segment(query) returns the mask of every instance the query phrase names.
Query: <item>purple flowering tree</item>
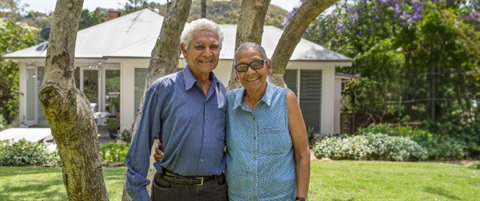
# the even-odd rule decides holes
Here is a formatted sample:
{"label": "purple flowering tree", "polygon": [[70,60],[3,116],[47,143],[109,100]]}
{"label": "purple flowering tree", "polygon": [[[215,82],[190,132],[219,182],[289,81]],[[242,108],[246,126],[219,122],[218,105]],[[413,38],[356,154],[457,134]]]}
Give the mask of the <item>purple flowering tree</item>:
{"label": "purple flowering tree", "polygon": [[[455,1],[437,0],[431,1],[409,0],[361,0],[357,1],[340,1],[327,12],[321,14],[309,27],[306,37],[311,40],[355,59],[353,68],[336,69],[341,72],[361,75],[350,83],[344,100],[349,103],[344,109],[355,113],[355,126],[365,126],[372,123],[388,122],[386,123],[419,122],[436,133],[467,133],[471,131],[480,132],[480,123],[473,123],[480,118],[480,51],[480,26],[479,1]],[[476,142],[480,143],[479,135],[475,135]],[[289,24],[288,16],[283,24]]]}

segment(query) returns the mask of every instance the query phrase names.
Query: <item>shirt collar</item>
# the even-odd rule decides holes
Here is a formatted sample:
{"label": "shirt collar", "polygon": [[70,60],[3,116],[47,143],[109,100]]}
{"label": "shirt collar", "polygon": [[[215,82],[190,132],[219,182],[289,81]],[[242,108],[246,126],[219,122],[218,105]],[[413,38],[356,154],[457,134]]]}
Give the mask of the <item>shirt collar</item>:
{"label": "shirt collar", "polygon": [[[194,86],[197,81],[187,64],[183,70],[185,83],[185,90],[189,90],[190,89]],[[212,86],[212,83],[215,87],[217,86],[219,81],[216,77],[212,71],[209,76],[209,79],[211,83],[210,85]]]}
{"label": "shirt collar", "polygon": [[[260,101],[264,102],[267,106],[270,106],[271,104],[272,98],[274,91],[275,86],[274,85],[267,82],[267,88],[265,93]],[[235,92],[236,94],[234,102],[233,110],[241,106],[243,102],[242,100],[243,98],[243,94],[245,93],[245,89],[246,88],[242,87]]]}
{"label": "shirt collar", "polygon": [[263,97],[262,96],[262,101],[268,105],[269,107],[271,104],[271,103],[274,91],[275,86],[274,85],[269,83],[268,81],[267,84],[267,88],[265,93]]}

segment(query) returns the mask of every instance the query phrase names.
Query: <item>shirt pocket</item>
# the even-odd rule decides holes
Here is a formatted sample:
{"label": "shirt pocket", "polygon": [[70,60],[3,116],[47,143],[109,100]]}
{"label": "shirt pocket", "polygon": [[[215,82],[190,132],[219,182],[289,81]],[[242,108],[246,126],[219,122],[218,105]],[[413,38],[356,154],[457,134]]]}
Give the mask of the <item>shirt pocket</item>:
{"label": "shirt pocket", "polygon": [[261,152],[266,154],[273,155],[281,154],[287,152],[291,149],[292,145],[291,137],[288,131],[288,130],[279,129],[275,128],[269,128],[262,130],[261,134],[260,149]]}

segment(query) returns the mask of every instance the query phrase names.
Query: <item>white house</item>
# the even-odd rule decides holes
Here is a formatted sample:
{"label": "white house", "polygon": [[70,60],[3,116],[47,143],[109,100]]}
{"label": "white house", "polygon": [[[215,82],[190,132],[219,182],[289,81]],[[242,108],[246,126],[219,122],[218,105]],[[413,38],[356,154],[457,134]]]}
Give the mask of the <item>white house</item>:
{"label": "white house", "polygon": [[[119,116],[122,130],[131,128],[143,90],[151,53],[161,29],[164,17],[145,9],[79,31],[77,36],[75,58],[75,83],[87,96],[97,112],[108,112],[113,115]],[[302,38],[291,57],[284,77],[287,84],[298,96],[307,127],[313,127],[317,132],[326,133],[339,133],[335,118],[340,118],[335,114],[341,109],[335,103],[335,90],[341,90],[335,88],[335,66],[351,66],[352,59]],[[19,64],[20,72],[20,96],[19,121],[23,124],[30,125],[49,126],[43,115],[39,102],[39,88],[43,78],[46,54],[48,43],[43,43],[38,45],[5,55],[4,58],[13,60]],[[228,84],[233,61],[234,46],[236,33],[236,25],[220,25],[225,37],[219,63],[214,72],[224,84]],[[280,29],[270,26],[265,26],[262,41],[268,56],[271,57],[282,33]],[[117,113],[109,100],[120,99],[120,107]],[[179,68],[185,67],[185,62],[181,57]]]}

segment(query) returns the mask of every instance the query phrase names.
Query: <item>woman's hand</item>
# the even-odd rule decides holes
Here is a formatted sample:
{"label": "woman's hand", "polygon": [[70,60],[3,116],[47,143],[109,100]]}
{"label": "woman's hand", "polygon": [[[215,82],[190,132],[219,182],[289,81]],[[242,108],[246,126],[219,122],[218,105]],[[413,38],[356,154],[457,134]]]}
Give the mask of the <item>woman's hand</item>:
{"label": "woman's hand", "polygon": [[159,148],[161,145],[160,141],[156,147],[154,155],[155,162],[156,160],[157,162],[161,160],[163,156],[164,153]]}

